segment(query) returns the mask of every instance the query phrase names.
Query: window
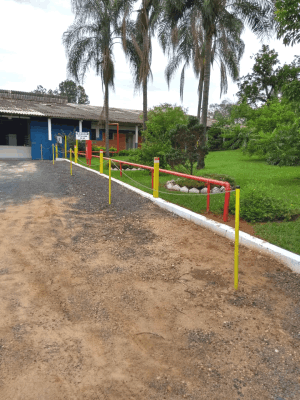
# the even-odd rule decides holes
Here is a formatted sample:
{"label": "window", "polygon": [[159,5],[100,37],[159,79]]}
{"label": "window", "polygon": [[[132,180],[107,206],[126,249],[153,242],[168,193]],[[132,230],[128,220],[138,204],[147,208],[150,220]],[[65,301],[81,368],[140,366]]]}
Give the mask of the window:
{"label": "window", "polygon": [[96,129],[91,129],[90,140],[96,140]]}
{"label": "window", "polygon": [[102,130],[99,130],[99,138],[98,136],[97,140],[102,141],[103,139],[103,135]]}
{"label": "window", "polygon": [[109,140],[113,140],[114,138],[114,133],[111,131],[109,131]]}

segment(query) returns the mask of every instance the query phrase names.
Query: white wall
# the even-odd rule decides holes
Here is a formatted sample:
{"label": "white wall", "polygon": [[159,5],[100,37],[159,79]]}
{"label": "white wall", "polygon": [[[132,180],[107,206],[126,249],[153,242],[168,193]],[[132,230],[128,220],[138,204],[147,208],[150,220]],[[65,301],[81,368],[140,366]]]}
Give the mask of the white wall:
{"label": "white wall", "polygon": [[0,159],[18,158],[23,159],[31,159],[31,147],[19,146],[0,146]]}

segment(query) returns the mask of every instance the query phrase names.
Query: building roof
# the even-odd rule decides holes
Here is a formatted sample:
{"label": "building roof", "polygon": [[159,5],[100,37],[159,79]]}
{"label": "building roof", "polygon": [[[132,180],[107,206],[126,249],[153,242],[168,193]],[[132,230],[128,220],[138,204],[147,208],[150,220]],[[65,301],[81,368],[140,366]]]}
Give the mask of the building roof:
{"label": "building roof", "polygon": [[[80,104],[68,103],[66,97],[62,96],[56,96],[27,92],[0,90],[0,114],[11,115],[18,115],[43,117],[94,121],[104,120],[104,112],[103,107]],[[114,122],[126,124],[142,124],[142,110],[138,110],[114,108],[109,108],[109,118],[110,122]],[[207,125],[210,126],[216,121],[208,119]]]}

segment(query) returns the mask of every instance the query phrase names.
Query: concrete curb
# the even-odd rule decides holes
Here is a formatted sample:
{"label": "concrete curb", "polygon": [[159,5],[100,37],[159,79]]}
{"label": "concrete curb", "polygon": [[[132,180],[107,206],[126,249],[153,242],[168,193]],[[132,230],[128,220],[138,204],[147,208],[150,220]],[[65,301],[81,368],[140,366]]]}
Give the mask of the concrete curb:
{"label": "concrete curb", "polygon": [[[112,181],[117,183],[128,189],[133,191],[142,196],[152,201],[160,207],[165,209],[177,215],[205,228],[210,230],[219,235],[233,241],[235,240],[235,230],[232,228],[224,224],[218,223],[201,215],[179,206],[168,202],[159,198],[155,198],[151,195],[139,189],[111,177]],[[284,264],[292,270],[300,274],[300,256],[296,254],[271,244],[270,243],[240,231],[239,234],[239,243],[249,248],[273,257]],[[97,171],[73,162],[71,162],[75,165],[109,179],[107,175],[101,174]],[[64,159],[56,159],[59,160],[71,161]]]}

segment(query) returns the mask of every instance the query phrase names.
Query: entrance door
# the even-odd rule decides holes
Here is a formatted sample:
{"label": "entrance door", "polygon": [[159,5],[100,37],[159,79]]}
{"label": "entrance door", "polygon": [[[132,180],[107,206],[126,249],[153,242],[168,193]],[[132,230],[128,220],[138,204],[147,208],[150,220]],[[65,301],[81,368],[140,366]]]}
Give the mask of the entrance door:
{"label": "entrance door", "polygon": [[127,134],[126,137],[126,150],[134,148],[133,147],[133,135],[131,134]]}

